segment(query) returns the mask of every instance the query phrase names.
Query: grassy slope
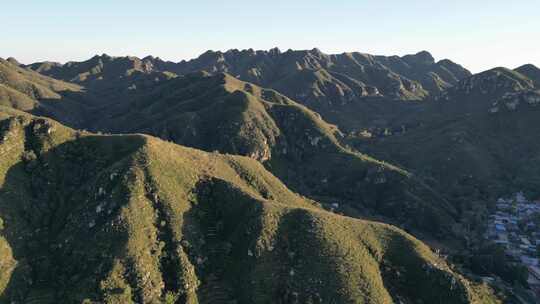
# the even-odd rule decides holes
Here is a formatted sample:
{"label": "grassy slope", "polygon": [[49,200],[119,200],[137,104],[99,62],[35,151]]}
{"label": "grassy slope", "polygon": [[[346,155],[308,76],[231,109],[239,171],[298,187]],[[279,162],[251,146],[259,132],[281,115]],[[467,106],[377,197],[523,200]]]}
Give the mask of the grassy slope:
{"label": "grassy slope", "polygon": [[213,303],[236,299],[240,303],[290,303],[294,302],[329,303],[388,303],[402,299],[408,302],[441,303],[487,303],[493,300],[484,286],[474,286],[452,271],[424,245],[406,233],[387,225],[343,217],[321,210],[312,202],[291,192],[257,162],[247,158],[208,153],[175,145],[142,135],[102,136],[78,133],[49,120],[29,116],[13,110],[1,108],[0,177],[0,216],[3,224],[0,233],[0,285],[1,301],[38,301],[51,304],[61,298],[64,302],[147,303]]}
{"label": "grassy slope", "polygon": [[76,85],[60,81],[20,67],[0,58],[0,105],[8,106],[27,111],[33,109],[37,104],[37,100],[42,99],[61,99],[59,92],[66,91],[80,91],[82,88]]}
{"label": "grassy slope", "polygon": [[85,117],[86,110],[88,109],[86,93],[81,86],[54,79],[40,74],[29,69],[24,68],[6,60],[0,59],[0,105],[10,107],[40,115],[45,115],[56,119],[60,119],[65,123],[75,126],[80,126]]}

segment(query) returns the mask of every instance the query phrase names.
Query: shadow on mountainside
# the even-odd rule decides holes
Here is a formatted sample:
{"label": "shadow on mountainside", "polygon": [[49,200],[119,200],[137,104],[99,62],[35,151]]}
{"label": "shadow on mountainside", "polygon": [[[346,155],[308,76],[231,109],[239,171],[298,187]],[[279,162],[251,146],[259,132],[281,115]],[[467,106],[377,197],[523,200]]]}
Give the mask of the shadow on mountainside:
{"label": "shadow on mountainside", "polygon": [[[0,297],[0,302],[22,301],[28,303],[35,301],[42,303],[54,303],[55,299],[76,300],[66,297],[65,291],[72,287],[77,287],[74,292],[84,286],[91,274],[95,274],[111,261],[103,256],[103,243],[99,243],[99,236],[92,236],[83,227],[87,228],[97,224],[92,218],[90,208],[95,208],[93,200],[101,200],[95,192],[97,179],[115,168],[122,168],[121,163],[127,163],[130,154],[142,146],[144,142],[143,136],[127,136],[122,140],[110,137],[88,136],[68,141],[49,150],[44,150],[39,141],[31,136],[37,125],[33,123],[26,126],[24,131],[27,136],[22,153],[23,160],[11,166],[7,172],[4,183],[0,189],[0,211],[4,224],[3,234],[12,253],[11,259],[17,263],[3,294]],[[122,247],[126,236],[110,234],[108,243],[111,251]],[[112,217],[122,206],[117,204],[123,200],[117,200],[109,206],[108,217]],[[86,218],[86,222],[79,222]]]}

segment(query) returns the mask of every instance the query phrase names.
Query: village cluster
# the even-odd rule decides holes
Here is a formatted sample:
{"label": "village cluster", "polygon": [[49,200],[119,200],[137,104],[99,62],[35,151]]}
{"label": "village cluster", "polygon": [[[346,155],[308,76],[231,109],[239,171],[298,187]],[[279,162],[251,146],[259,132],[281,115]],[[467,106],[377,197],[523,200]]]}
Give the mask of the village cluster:
{"label": "village cluster", "polygon": [[540,226],[537,221],[540,216],[540,200],[532,201],[528,200],[521,191],[510,198],[498,198],[495,213],[490,215],[486,237],[505,248],[506,255],[526,266],[529,271],[528,284],[533,289],[540,290],[540,267],[539,254],[538,250],[540,246]]}

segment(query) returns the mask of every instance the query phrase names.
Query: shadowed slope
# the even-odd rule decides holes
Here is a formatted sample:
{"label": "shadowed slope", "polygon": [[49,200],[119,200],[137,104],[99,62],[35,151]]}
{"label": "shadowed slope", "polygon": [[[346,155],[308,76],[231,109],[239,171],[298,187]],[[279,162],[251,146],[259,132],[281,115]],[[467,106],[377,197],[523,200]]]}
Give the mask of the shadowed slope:
{"label": "shadowed slope", "polygon": [[[412,168],[428,180],[431,178],[434,187],[449,194],[452,201],[461,201],[461,209],[470,210],[486,204],[479,204],[491,200],[507,193],[525,190],[534,198],[540,193],[536,190],[540,181],[538,161],[538,153],[540,149],[537,139],[540,129],[537,121],[539,113],[540,93],[533,85],[533,81],[525,75],[513,70],[502,68],[495,68],[463,80],[443,94],[440,99],[425,108],[419,127],[404,133],[367,140],[359,139],[357,147],[375,157]],[[478,219],[476,224],[483,225],[480,211],[474,211]]]}

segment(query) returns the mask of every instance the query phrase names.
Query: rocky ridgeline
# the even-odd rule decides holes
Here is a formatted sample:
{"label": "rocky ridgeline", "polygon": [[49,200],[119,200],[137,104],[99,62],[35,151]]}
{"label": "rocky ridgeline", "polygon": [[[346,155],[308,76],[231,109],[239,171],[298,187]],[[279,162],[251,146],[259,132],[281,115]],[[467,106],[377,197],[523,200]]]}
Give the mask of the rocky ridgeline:
{"label": "rocky ridgeline", "polygon": [[478,74],[476,74],[461,81],[451,88],[445,91],[435,99],[443,101],[447,101],[451,100],[458,101],[461,99],[471,97],[479,97],[483,96],[495,98],[503,94],[525,91],[534,89],[532,81],[519,73],[505,68],[497,68]]}
{"label": "rocky ridgeline", "polygon": [[274,88],[304,103],[323,102],[334,104],[342,104],[356,100],[360,97],[373,96],[385,96],[398,99],[413,100],[422,99],[431,94],[435,94],[451,86],[461,79],[471,74],[464,68],[448,60],[435,61],[431,54],[424,51],[417,54],[400,57],[396,56],[376,56],[357,52],[328,55],[317,49],[301,51],[288,50],[282,53],[278,48],[267,51],[256,51],[251,50],[230,50],[226,52],[217,52],[209,51],[194,60],[179,62],[178,67],[181,73],[202,69],[212,73],[219,72],[227,72],[243,80]]}
{"label": "rocky ridgeline", "polygon": [[378,56],[356,52],[328,55],[317,49],[296,51],[290,50],[283,52],[276,48],[268,51],[242,50],[231,50],[224,52],[207,51],[195,59],[177,63],[169,62],[150,56],[140,59],[136,57],[114,57],[106,55],[95,56],[87,61],[62,64],[50,62],[41,62],[24,66],[42,74],[67,81],[71,81],[90,86],[103,86],[103,80],[133,82],[132,78],[148,78],[144,75],[159,79],[174,74],[183,75],[202,70],[213,74],[225,72],[245,81],[276,89],[305,104],[344,104],[355,101],[363,97],[385,97],[404,100],[419,100],[438,93],[470,75],[469,71],[449,60],[435,61],[431,54],[424,51],[417,54],[400,57],[396,56]]}

